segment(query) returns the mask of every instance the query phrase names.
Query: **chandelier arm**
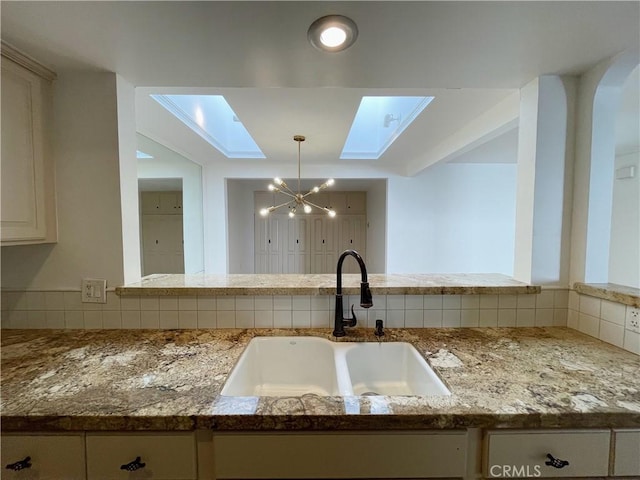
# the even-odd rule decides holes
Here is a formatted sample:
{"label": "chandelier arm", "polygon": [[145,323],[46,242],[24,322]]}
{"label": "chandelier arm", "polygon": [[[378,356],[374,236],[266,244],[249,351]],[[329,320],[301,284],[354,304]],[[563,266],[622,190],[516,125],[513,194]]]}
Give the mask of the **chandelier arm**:
{"label": "chandelier arm", "polygon": [[280,192],[291,196],[295,196],[295,192],[290,189],[286,184],[285,182],[282,186],[281,184],[281,188]]}
{"label": "chandelier arm", "polygon": [[280,208],[296,202],[293,200],[292,200],[281,204],[274,207],[274,211]]}
{"label": "chandelier arm", "polygon": [[312,194],[317,193],[317,191],[316,193],[313,189],[311,190],[305,194],[301,196],[304,198]]}
{"label": "chandelier arm", "polygon": [[296,197],[295,193],[282,190],[281,190],[277,193],[280,193],[288,196],[294,199],[296,198]]}
{"label": "chandelier arm", "polygon": [[305,203],[320,210],[325,211],[325,208],[311,202],[307,200],[306,199],[304,203]]}

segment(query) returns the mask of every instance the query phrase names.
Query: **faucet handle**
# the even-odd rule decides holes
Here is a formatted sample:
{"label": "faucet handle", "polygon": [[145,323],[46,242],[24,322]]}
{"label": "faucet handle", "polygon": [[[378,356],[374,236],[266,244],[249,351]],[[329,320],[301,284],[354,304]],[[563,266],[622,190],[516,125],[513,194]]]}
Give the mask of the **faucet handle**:
{"label": "faucet handle", "polygon": [[352,303],[351,310],[351,318],[344,319],[344,325],[350,327],[354,327],[357,323],[357,319],[354,310],[354,306]]}

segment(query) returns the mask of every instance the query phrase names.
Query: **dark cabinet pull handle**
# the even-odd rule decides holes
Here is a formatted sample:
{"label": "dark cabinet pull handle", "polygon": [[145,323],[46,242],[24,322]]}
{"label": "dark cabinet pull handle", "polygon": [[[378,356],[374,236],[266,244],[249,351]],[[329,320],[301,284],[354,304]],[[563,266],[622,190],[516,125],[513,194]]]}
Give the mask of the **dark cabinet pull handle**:
{"label": "dark cabinet pull handle", "polygon": [[11,464],[7,464],[5,468],[13,471],[17,471],[29,468],[31,468],[32,465],[30,461],[31,461],[31,457],[29,456],[28,455],[25,459]]}
{"label": "dark cabinet pull handle", "polygon": [[549,460],[545,462],[545,465],[554,467],[559,469],[569,465],[569,462],[567,461],[554,458],[551,454],[546,455]]}
{"label": "dark cabinet pull handle", "polygon": [[296,243],[298,244],[299,243],[299,239],[296,239]]}
{"label": "dark cabinet pull handle", "polygon": [[139,456],[135,458],[135,460],[129,463],[121,465],[120,468],[122,470],[131,471],[135,471],[144,468],[146,464],[141,462],[141,457]]}
{"label": "dark cabinet pull handle", "polygon": [[268,241],[269,245],[271,242],[270,238]]}

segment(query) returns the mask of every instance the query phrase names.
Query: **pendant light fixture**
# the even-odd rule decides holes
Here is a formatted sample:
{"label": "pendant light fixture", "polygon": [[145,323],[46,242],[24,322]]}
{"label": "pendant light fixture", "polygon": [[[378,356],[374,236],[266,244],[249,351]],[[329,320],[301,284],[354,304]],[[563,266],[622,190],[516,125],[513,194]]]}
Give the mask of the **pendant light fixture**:
{"label": "pendant light fixture", "polygon": [[275,205],[261,209],[259,214],[266,216],[278,209],[286,206],[291,207],[288,214],[292,219],[298,211],[301,210],[308,214],[312,212],[314,208],[324,211],[331,217],[335,217],[335,211],[326,207],[323,207],[309,201],[308,197],[325,189],[333,185],[335,180],[329,179],[319,186],[315,186],[305,194],[301,193],[300,184],[300,170],[301,166],[300,153],[300,145],[306,138],[301,135],[295,135],[292,139],[298,143],[298,184],[297,193],[290,189],[284,180],[278,178],[274,178],[274,183],[268,185],[269,190],[274,192],[284,194],[291,199],[279,205]]}

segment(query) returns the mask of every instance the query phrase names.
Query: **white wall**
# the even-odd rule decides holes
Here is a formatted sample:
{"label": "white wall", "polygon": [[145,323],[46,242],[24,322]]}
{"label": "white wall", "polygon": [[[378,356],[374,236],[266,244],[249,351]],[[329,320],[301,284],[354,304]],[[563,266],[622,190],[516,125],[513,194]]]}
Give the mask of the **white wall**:
{"label": "white wall", "polygon": [[167,148],[142,135],[138,135],[138,148],[154,157],[150,159],[138,159],[137,178],[181,178],[183,190],[183,224],[185,273],[190,274],[204,271],[204,239],[202,170],[200,166]]}
{"label": "white wall", "polygon": [[117,97],[116,75],[111,73],[60,73],[54,85],[54,121],[52,126],[54,159],[56,163],[56,178],[59,238],[58,243],[49,245],[2,247],[2,287],[9,288],[50,290],[65,289],[80,290],[81,278],[106,278],[108,287],[124,284],[123,255],[123,241],[120,186]]}
{"label": "white wall", "polygon": [[624,52],[617,56],[606,60],[597,65],[580,77],[578,88],[578,103],[576,119],[576,149],[574,175],[571,246],[570,286],[575,282],[604,283],[609,281],[610,252],[613,186],[613,166],[615,159],[615,124],[622,86],[625,80],[638,64],[638,52]]}
{"label": "white wall", "polygon": [[640,152],[617,156],[615,162],[615,169],[632,166],[636,169],[634,178],[614,179],[611,228],[611,250],[609,258],[609,283],[613,283],[633,287],[640,289]]}
{"label": "white wall", "polygon": [[390,177],[388,191],[388,228],[387,273],[501,273],[512,276],[513,270],[515,219],[516,164],[460,164],[437,164],[413,178]]}
{"label": "white wall", "polygon": [[569,210],[568,199],[571,191],[573,156],[573,125],[575,102],[575,79],[544,74],[522,88],[518,145],[518,170],[516,210],[514,278],[527,283],[549,285],[566,285],[568,278],[568,258],[566,249],[569,239],[569,225],[566,221],[566,214]]}
{"label": "white wall", "polygon": [[117,99],[119,158],[120,178],[120,199],[122,223],[123,266],[124,272],[124,283],[131,283],[139,281],[141,277],[140,256],[140,239],[137,178],[136,145],[135,88],[118,74],[116,78],[117,86]]}
{"label": "white wall", "polygon": [[265,191],[269,180],[236,180],[228,179],[227,184],[228,204],[229,208],[228,225],[228,242],[229,250],[228,255],[229,273],[254,273],[254,191]]}
{"label": "white wall", "polygon": [[636,66],[623,85],[621,94],[621,98],[616,120],[616,147],[615,170],[630,166],[635,167],[635,177],[618,179],[614,173],[609,265],[609,282],[632,287],[640,288],[640,66]]}

